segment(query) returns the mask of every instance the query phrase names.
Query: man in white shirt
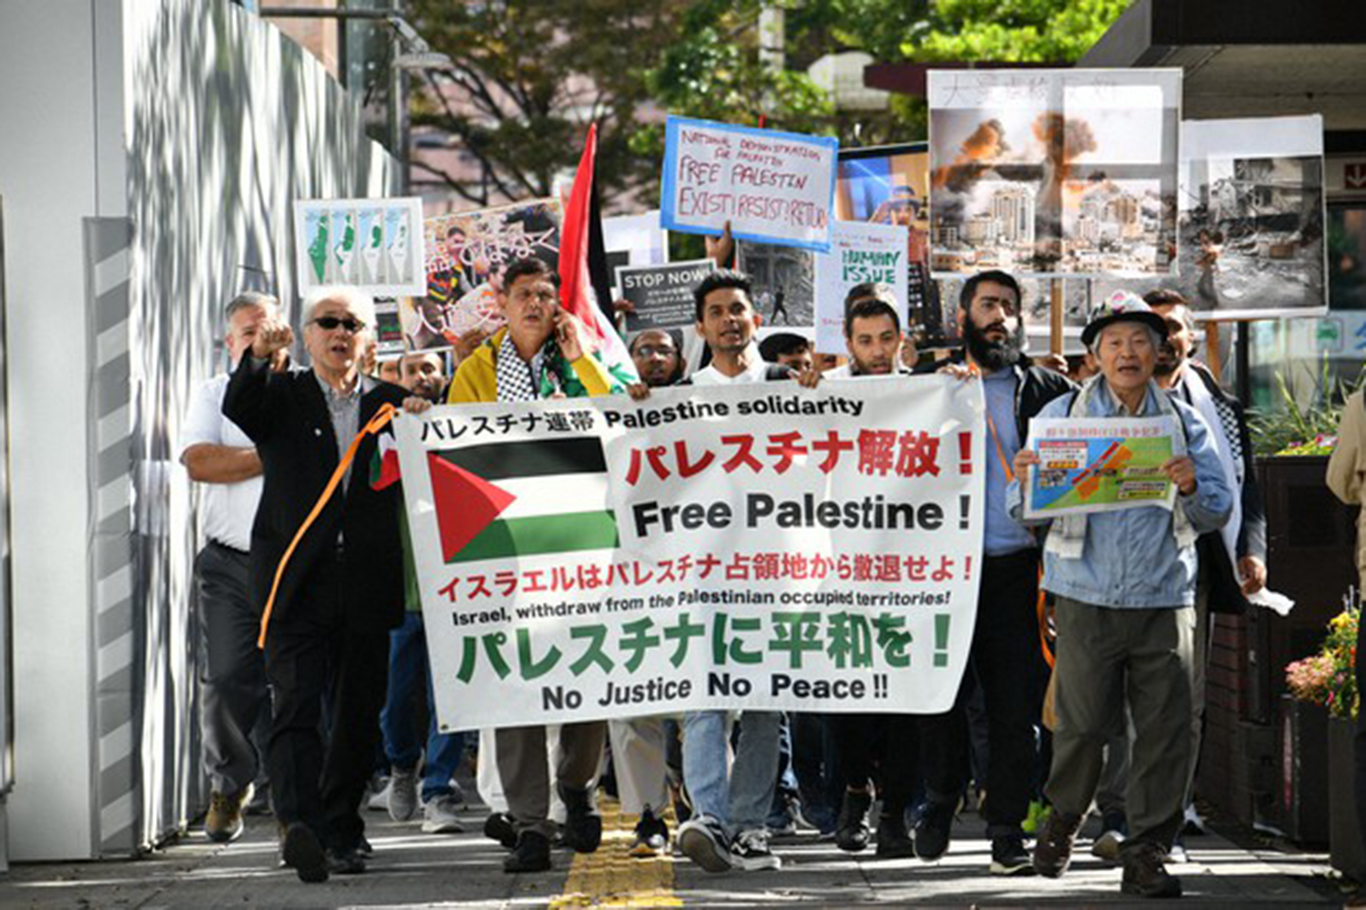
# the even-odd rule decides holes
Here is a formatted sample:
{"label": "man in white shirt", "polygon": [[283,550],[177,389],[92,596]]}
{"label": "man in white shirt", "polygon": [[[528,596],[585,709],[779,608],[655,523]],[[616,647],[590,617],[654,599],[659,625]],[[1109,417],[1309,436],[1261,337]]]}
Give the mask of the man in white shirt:
{"label": "man in white shirt", "polygon": [[698,385],[756,382],[771,379],[792,378],[791,369],[764,362],[755,339],[763,317],[754,309],[749,278],[736,270],[722,269],[707,275],[694,291],[696,314],[696,331],[706,342],[711,353],[711,364],[691,376],[687,382]]}
{"label": "man in white shirt", "polygon": [[[256,647],[259,620],[251,606],[248,588],[248,556],[251,527],[261,495],[261,463],[251,440],[220,411],[229,376],[221,373],[198,386],[187,417],[179,459],[193,480],[206,485],[202,501],[205,544],[194,564],[199,607],[199,656],[204,769],[211,782],[211,798],[204,831],[213,842],[229,842],[243,831],[242,813],[263,762],[251,736],[259,718],[269,720],[269,698],[260,651]],[[224,341],[233,366],[253,342],[260,322],[279,313],[275,297],[247,291],[232,300],[226,310],[227,333]]]}
{"label": "man in white shirt", "polygon": [[[745,711],[733,762],[728,769],[729,715],[725,710],[688,711],[684,718],[683,755],[684,781],[694,806],[694,817],[678,829],[679,846],[683,853],[710,873],[737,868],[748,870],[777,869],[781,861],[769,850],[766,820],[773,798],[779,767],[781,712],[771,711]],[[724,268],[708,275],[694,290],[697,332],[707,343],[712,356],[711,365],[690,377],[692,385],[746,383],[794,377],[789,368],[763,362],[754,336],[762,318],[754,309],[750,281],[744,274]]]}

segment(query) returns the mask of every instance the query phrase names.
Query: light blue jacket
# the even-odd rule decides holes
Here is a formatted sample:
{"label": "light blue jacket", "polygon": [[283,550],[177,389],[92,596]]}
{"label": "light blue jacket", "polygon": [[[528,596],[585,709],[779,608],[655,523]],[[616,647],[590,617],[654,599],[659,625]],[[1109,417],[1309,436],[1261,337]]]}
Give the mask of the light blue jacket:
{"label": "light blue jacket", "polygon": [[[1173,533],[1171,513],[1158,506],[1144,506],[1120,511],[1088,514],[1082,559],[1064,558],[1045,550],[1043,587],[1050,592],[1092,605],[1126,608],[1168,608],[1194,605],[1198,563],[1195,545],[1179,548]],[[1198,534],[1219,529],[1228,519],[1232,508],[1232,495],[1210,437],[1209,427],[1195,410],[1181,401],[1170,399],[1185,426],[1187,452],[1196,466],[1196,489],[1190,496],[1178,494],[1176,503]],[[1162,393],[1151,383],[1140,414],[1127,415],[1102,381],[1090,400],[1088,417],[1149,416],[1160,413],[1152,396]],[[1021,484],[1013,480],[1007,489],[1007,505],[1012,518],[1027,525],[1049,525],[1049,519],[1024,522]],[[1075,396],[1065,395],[1047,404],[1038,418],[1066,418]]]}

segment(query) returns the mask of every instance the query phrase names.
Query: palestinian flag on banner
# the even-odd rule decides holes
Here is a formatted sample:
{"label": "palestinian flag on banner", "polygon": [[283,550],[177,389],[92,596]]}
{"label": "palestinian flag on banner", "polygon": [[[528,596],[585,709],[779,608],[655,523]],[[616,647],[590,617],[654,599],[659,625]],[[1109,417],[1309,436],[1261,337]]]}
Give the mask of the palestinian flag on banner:
{"label": "palestinian flag on banner", "polygon": [[606,463],[601,443],[595,436],[491,444],[427,453],[443,560],[447,564],[479,560],[615,548],[619,540],[615,517],[607,505]]}
{"label": "palestinian flag on banner", "polygon": [[395,438],[391,432],[382,432],[377,435],[376,450],[370,464],[370,485],[375,491],[383,490],[400,479],[400,472],[398,454]]}

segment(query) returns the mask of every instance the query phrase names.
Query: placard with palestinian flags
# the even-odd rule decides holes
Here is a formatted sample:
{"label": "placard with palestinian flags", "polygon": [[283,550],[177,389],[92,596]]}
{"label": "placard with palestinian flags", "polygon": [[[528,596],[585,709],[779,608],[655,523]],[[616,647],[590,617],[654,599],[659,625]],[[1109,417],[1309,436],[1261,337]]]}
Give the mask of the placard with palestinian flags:
{"label": "placard with palestinian flags", "polygon": [[979,383],[929,376],[826,381],[815,391],[789,383],[656,390],[644,403],[623,396],[439,407],[395,420],[395,433],[441,727],[448,730],[565,722],[715,707],[847,712],[943,712],[955,697],[971,643],[981,562],[983,406]]}

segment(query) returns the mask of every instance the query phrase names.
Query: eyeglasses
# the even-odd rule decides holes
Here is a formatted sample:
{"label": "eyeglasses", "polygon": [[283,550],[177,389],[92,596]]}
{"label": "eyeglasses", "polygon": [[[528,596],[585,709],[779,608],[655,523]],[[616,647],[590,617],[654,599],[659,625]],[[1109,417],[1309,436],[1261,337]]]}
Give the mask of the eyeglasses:
{"label": "eyeglasses", "polygon": [[658,356],[667,358],[668,357],[675,356],[677,352],[675,348],[671,346],[661,346],[641,345],[636,350],[636,355],[644,358],[648,358]]}
{"label": "eyeglasses", "polygon": [[321,316],[310,321],[324,330],[330,331],[342,326],[354,334],[365,328],[365,323],[357,319],[350,317],[343,318],[334,316]]}

